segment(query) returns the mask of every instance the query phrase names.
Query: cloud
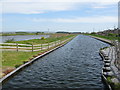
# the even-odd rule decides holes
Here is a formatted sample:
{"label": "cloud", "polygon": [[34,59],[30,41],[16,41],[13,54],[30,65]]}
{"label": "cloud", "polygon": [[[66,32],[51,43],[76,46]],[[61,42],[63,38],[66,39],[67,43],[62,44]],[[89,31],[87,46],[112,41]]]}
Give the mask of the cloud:
{"label": "cloud", "polygon": [[108,5],[112,5],[115,4],[120,0],[1,0],[2,3],[3,1],[3,13],[14,13],[29,14],[36,14],[45,13],[49,11],[63,11],[76,9],[76,7],[81,6],[86,3],[93,4],[91,3],[95,3],[93,7],[94,8],[105,8],[107,4]]}
{"label": "cloud", "polygon": [[104,8],[108,8],[104,6],[94,6],[93,8],[99,9]]}
{"label": "cloud", "polygon": [[118,21],[117,17],[109,16],[97,16],[95,17],[84,17],[70,18],[58,18],[48,19],[44,18],[46,19],[40,18],[33,18],[32,21],[37,22],[51,22],[64,23],[117,23]]}
{"label": "cloud", "polygon": [[29,2],[30,3],[26,2],[22,3],[24,2],[20,3],[22,2],[14,2],[12,3],[3,3],[3,13],[14,13],[29,14],[35,14],[44,13],[50,11],[59,11],[72,10],[74,8],[74,4],[70,3],[55,3],[57,2],[52,3],[38,2],[40,3],[34,2],[35,3]]}
{"label": "cloud", "polygon": [[0,0],[3,2],[119,2],[119,0]]}

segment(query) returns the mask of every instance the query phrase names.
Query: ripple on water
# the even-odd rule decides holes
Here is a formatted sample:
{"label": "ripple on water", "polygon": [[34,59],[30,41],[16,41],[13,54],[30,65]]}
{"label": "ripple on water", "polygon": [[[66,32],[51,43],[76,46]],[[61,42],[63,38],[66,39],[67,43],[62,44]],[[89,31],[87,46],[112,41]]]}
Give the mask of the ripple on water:
{"label": "ripple on water", "polygon": [[101,81],[101,75],[102,63],[101,58],[99,55],[99,50],[101,47],[105,47],[109,45],[102,42],[84,35],[79,35],[74,39],[63,47],[62,47],[55,51],[49,54],[44,57],[39,59],[30,66],[26,68],[15,76],[10,80],[2,87],[6,88],[12,87],[23,88],[47,88],[45,87],[54,88],[88,88],[86,87],[93,88],[102,88],[104,87]]}

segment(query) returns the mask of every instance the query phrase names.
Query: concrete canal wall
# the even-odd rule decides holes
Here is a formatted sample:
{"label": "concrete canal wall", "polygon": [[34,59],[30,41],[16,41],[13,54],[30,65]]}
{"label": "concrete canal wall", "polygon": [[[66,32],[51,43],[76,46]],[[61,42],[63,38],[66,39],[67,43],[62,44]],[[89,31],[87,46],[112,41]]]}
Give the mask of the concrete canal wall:
{"label": "concrete canal wall", "polygon": [[113,89],[116,90],[117,87],[117,90],[118,90],[119,86],[115,86],[118,85],[119,85],[120,81],[120,72],[116,66],[115,63],[115,58],[116,60],[115,55],[116,51],[115,53],[115,48],[111,42],[112,41],[108,40],[92,36],[90,37],[92,37],[99,40],[110,44],[111,46],[112,44],[112,46],[105,48],[104,47],[101,51],[100,49],[100,56],[102,57],[104,64],[102,71],[102,78],[108,89],[111,90]]}

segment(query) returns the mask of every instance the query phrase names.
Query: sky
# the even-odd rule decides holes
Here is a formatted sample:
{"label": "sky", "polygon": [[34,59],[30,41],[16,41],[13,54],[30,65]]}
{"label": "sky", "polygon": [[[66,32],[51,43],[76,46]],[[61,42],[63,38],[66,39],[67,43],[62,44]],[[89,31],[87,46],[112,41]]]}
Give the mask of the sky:
{"label": "sky", "polygon": [[0,9],[0,30],[2,30],[4,32],[9,32],[24,31],[33,32],[37,31],[41,32],[45,31],[54,32],[60,31],[75,32],[96,32],[108,29],[111,29],[118,26],[118,1],[120,0],[1,0],[0,3],[0,7],[3,9]]}

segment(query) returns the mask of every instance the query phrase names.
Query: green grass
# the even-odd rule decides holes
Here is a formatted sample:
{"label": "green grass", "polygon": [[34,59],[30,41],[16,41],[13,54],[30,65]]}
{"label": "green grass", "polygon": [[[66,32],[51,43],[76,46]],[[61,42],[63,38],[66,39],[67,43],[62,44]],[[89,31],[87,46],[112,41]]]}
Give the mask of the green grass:
{"label": "green grass", "polygon": [[120,90],[120,83],[118,83],[114,85],[114,90]]}
{"label": "green grass", "polygon": [[30,59],[28,58],[32,58],[33,55],[37,55],[37,54],[42,52],[43,51],[31,52],[26,52],[18,51],[20,52],[14,51],[2,51],[2,65],[4,66],[15,67],[15,65],[23,64],[23,61],[26,61]]}
{"label": "green grass", "polygon": [[[12,45],[2,44],[0,46],[12,46],[16,47],[16,45]],[[32,47],[32,44],[31,46],[21,45],[17,45],[20,47]]]}
{"label": "green grass", "polygon": [[112,86],[113,90],[120,90],[120,83],[116,83],[112,82],[112,80],[110,79],[115,78],[115,76],[111,76],[113,77],[107,77],[107,82]]}
{"label": "green grass", "polygon": [[9,43],[13,43],[26,44],[34,44],[32,45],[41,44],[53,42],[59,40],[64,40],[73,36],[75,35],[69,35],[67,36],[57,37],[53,37],[47,38],[43,40],[39,39],[34,39],[21,41],[14,41]]}
{"label": "green grass", "polygon": [[110,36],[105,36],[93,34],[88,34],[86,35],[90,35],[102,38],[110,40],[116,40],[120,41],[120,37]]}
{"label": "green grass", "polygon": [[6,43],[13,42],[14,40],[14,38],[10,39],[9,39],[4,42]]}
{"label": "green grass", "polygon": [[[44,50],[40,51],[28,52],[19,51],[18,52],[16,51],[2,51],[2,63],[3,67],[15,67],[16,65],[20,66],[19,65],[23,64],[23,62],[28,60],[30,60],[28,59],[33,57],[33,55],[38,55],[36,54],[41,53],[45,51],[46,50],[42,51]],[[35,39],[23,41],[16,41],[17,43],[21,43],[25,44],[30,43],[37,44],[51,42],[59,40],[63,40],[69,38],[73,36],[76,36],[74,35],[67,35],[69,36],[57,37],[58,38],[52,37],[48,38],[44,40]]]}

